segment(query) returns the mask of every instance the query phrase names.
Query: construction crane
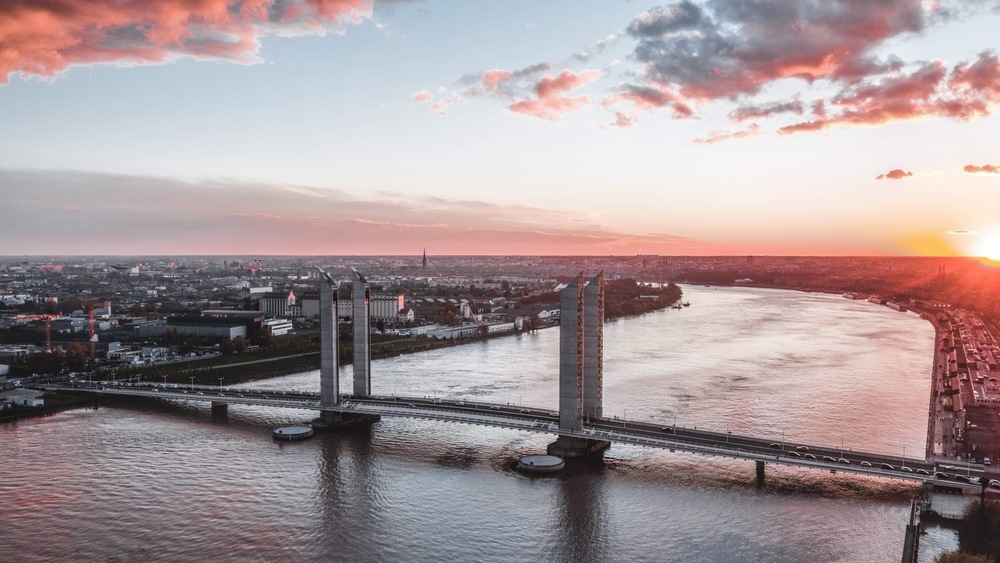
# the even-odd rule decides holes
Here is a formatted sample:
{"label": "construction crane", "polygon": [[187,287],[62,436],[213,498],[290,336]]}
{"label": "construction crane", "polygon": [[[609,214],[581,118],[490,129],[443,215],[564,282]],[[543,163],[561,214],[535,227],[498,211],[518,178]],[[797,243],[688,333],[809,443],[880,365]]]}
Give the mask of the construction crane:
{"label": "construction crane", "polygon": [[19,315],[12,318],[11,320],[13,324],[25,323],[38,320],[44,320],[46,328],[46,344],[45,351],[50,353],[52,349],[51,330],[51,319],[60,318],[60,315],[56,314],[35,314],[33,315]]}
{"label": "construction crane", "polygon": [[[90,301],[86,301],[85,304],[88,310],[89,328],[89,343],[90,361],[92,365],[96,362],[96,343],[98,339],[95,330],[95,308],[100,304]],[[107,318],[110,319],[112,314],[112,301],[106,301],[105,304],[107,308]]]}

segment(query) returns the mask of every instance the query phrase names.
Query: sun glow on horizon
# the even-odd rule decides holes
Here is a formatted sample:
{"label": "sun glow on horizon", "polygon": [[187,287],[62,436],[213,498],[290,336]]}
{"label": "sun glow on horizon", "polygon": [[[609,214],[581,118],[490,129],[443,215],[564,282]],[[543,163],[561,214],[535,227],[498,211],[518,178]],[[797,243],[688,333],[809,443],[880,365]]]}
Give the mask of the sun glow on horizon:
{"label": "sun glow on horizon", "polygon": [[1000,261],[1000,232],[993,232],[983,236],[975,248],[977,255],[988,259],[992,261]]}

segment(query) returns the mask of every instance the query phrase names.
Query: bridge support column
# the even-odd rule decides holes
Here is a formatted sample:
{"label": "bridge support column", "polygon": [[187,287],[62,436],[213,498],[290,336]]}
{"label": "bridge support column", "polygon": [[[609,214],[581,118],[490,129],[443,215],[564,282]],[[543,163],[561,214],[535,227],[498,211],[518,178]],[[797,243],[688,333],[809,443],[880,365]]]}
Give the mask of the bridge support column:
{"label": "bridge support column", "polygon": [[[587,346],[595,346],[595,352],[600,350],[600,332],[596,330],[585,334],[586,323],[596,320],[593,313],[604,308],[598,306],[600,294],[595,291],[599,286],[595,284],[590,297],[585,301],[583,274],[581,272],[560,294],[560,337],[559,384],[559,426],[561,430],[582,431],[587,393],[585,386],[585,367],[588,361],[595,362],[594,368],[599,368],[598,354],[587,354]],[[547,447],[547,453],[565,458],[576,458],[599,454],[609,447],[610,441],[561,436]],[[589,404],[591,408],[590,415],[596,417],[599,407],[600,393],[595,388]],[[596,369],[590,372],[593,378],[589,383],[599,385],[600,370]],[[586,312],[586,305],[592,304],[595,312]]]}
{"label": "bridge support column", "polygon": [[213,415],[218,414],[226,414],[228,411],[228,403],[217,401],[211,401],[211,411]]}
{"label": "bridge support column", "polygon": [[547,454],[564,458],[578,458],[599,455],[603,456],[603,452],[611,446],[609,441],[560,436],[555,442],[550,443],[547,447]]}
{"label": "bridge support column", "polygon": [[583,401],[583,416],[590,419],[598,419],[603,417],[603,335],[604,313],[604,273],[600,272],[597,276],[590,280],[584,289],[584,314],[583,318],[584,348]]}
{"label": "bridge support column", "polygon": [[342,430],[354,427],[367,425],[380,421],[380,415],[352,413],[344,413],[336,411],[321,411],[320,416],[313,420],[311,424],[314,430]]}
{"label": "bridge support column", "polygon": [[764,486],[765,480],[765,462],[761,461],[755,461],[756,469],[756,483],[758,487]]}
{"label": "bridge support column", "polygon": [[[337,303],[337,289],[336,282],[324,271],[320,269],[323,278],[320,282],[320,321],[321,367],[320,372],[321,406],[325,408],[335,407],[340,402],[339,377],[338,318]],[[327,419],[329,415],[337,414],[330,411],[323,411],[321,418]]]}
{"label": "bridge support column", "polygon": [[371,394],[371,366],[370,345],[371,337],[370,314],[370,290],[368,282],[359,272],[353,269],[352,311],[353,333],[353,370],[354,374],[353,387],[354,396],[367,396]]}

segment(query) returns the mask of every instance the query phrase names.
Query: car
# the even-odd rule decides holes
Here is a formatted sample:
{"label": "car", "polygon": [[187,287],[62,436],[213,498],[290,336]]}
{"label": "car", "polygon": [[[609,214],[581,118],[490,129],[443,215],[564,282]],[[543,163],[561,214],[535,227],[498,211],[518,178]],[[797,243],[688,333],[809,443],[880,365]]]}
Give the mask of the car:
{"label": "car", "polygon": [[849,464],[852,463],[848,460],[844,458],[838,458],[837,461],[839,463],[845,464]]}
{"label": "car", "polygon": [[673,433],[673,428],[671,427],[663,427],[659,429],[661,430],[660,431],[668,433]]}
{"label": "car", "polygon": [[803,456],[799,453],[795,451],[790,451],[789,450],[788,455],[796,457],[801,457]]}
{"label": "car", "polygon": [[970,479],[964,475],[955,475],[953,476],[955,480],[967,483],[971,482],[970,481]]}
{"label": "car", "polygon": [[926,471],[928,470],[918,468],[914,471],[918,474],[929,476],[930,476],[930,472]]}
{"label": "car", "polygon": [[816,460],[816,456],[810,453],[803,454],[805,458]]}
{"label": "car", "polygon": [[991,479],[987,485],[991,488],[995,488],[1000,489],[1000,480],[995,479]]}
{"label": "car", "polygon": [[783,446],[779,443],[770,443],[769,446],[771,448],[775,448],[779,449]]}
{"label": "car", "polygon": [[935,478],[940,479],[948,479],[949,477],[947,474],[939,471],[937,471],[933,474]]}
{"label": "car", "polygon": [[910,468],[905,466],[901,466],[900,469],[900,471],[906,472],[913,473],[913,469]]}
{"label": "car", "polygon": [[870,462],[866,461],[862,461],[861,463],[860,461],[860,466],[864,467],[868,467],[868,468],[872,467],[872,464]]}
{"label": "car", "polygon": [[802,445],[796,447],[796,450],[803,451],[809,451],[809,448],[806,446]]}
{"label": "car", "polygon": [[835,458],[831,456],[822,456],[822,458],[824,461],[835,462],[837,461],[836,458]]}
{"label": "car", "polygon": [[969,477],[969,480],[970,484],[977,485],[981,485],[982,481],[979,477]]}
{"label": "car", "polygon": [[946,470],[953,470],[958,469],[954,466],[950,465],[941,465],[940,468]]}
{"label": "car", "polygon": [[880,466],[881,470],[882,469],[894,470],[895,468],[891,464],[885,463],[881,463]]}

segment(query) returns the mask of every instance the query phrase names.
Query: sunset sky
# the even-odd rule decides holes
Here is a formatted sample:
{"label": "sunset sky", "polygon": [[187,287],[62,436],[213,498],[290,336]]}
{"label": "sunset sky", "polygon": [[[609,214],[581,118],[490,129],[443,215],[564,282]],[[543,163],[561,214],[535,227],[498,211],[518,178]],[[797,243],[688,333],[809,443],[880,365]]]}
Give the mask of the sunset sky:
{"label": "sunset sky", "polygon": [[984,255],[1000,259],[1000,0],[694,0],[659,4],[608,0],[475,2],[331,0],[9,0],[0,3],[0,254],[419,254],[425,246],[429,254],[637,254]]}

